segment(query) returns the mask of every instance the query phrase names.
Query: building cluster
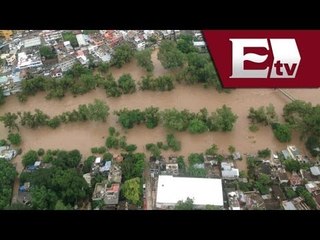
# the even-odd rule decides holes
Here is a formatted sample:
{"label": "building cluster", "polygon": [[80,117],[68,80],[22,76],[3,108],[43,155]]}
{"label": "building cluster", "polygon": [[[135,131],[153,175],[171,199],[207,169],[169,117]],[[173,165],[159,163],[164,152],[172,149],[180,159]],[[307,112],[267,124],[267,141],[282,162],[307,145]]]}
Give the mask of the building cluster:
{"label": "building cluster", "polygon": [[[21,87],[21,80],[31,75],[38,75],[49,76],[54,78],[63,76],[66,71],[70,70],[75,63],[79,63],[87,66],[90,58],[94,63],[101,62],[108,62],[111,60],[114,48],[125,41],[129,43],[138,50],[157,45],[162,39],[173,39],[180,35],[180,30],[82,30],[75,30],[71,31],[61,30],[21,30],[17,31],[5,30],[0,30],[0,38],[5,40],[0,42],[0,55],[1,59],[0,70],[0,84],[6,96],[20,91]],[[42,46],[50,47],[56,55],[53,59],[47,59],[39,54]],[[75,41],[71,41],[70,35]]]}

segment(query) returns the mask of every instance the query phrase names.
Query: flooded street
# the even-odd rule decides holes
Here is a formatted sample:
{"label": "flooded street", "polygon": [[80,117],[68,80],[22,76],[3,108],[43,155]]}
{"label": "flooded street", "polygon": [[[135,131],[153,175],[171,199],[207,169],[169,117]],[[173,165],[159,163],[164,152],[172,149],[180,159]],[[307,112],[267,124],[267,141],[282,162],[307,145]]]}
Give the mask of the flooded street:
{"label": "flooded street", "polygon": [[[138,145],[138,151],[144,151],[145,144],[161,141],[165,142],[167,132],[161,125],[154,129],[148,129],[143,125],[135,127],[129,130],[123,130],[116,122],[116,116],[113,115],[113,111],[126,107],[130,109],[137,108],[143,109],[152,105],[162,110],[166,108],[188,109],[192,111],[198,111],[205,106],[210,113],[225,104],[230,107],[238,115],[238,119],[232,132],[227,133],[213,132],[193,135],[186,132],[174,134],[182,143],[182,151],[175,153],[187,156],[193,152],[202,152],[214,144],[218,145],[221,153],[228,154],[228,146],[232,145],[242,153],[256,153],[258,149],[269,148],[275,151],[285,148],[287,144],[282,144],[276,140],[270,127],[260,127],[259,131],[253,133],[249,131],[248,110],[251,107],[267,106],[270,102],[274,105],[277,112],[281,116],[283,106],[290,101],[277,90],[271,89],[236,89],[229,94],[217,92],[211,89],[205,89],[201,86],[189,86],[177,85],[173,91],[163,92],[139,91],[130,95],[123,95],[118,98],[107,98],[104,90],[98,89],[84,95],[76,97],[69,95],[61,100],[46,100],[44,92],[29,98],[26,103],[20,103],[15,96],[7,97],[5,105],[0,107],[0,116],[6,112],[31,111],[37,108],[52,116],[74,109],[80,104],[90,103],[96,98],[106,101],[111,111],[106,123],[100,123],[92,122],[63,124],[55,130],[45,127],[34,130],[21,127],[21,133],[23,142],[21,147],[24,153],[31,149],[64,149],[68,150],[77,149],[86,157],[90,155],[90,148],[104,145],[108,132],[108,127],[114,126],[127,136],[127,142]],[[310,101],[314,104],[320,104],[319,89],[287,89],[289,93],[298,99]],[[135,60],[120,69],[112,69],[113,74],[117,78],[124,73],[130,73],[135,80],[140,80],[141,76],[146,75],[145,71],[136,65]],[[155,65],[155,76],[165,73],[154,52],[152,57]],[[291,142],[305,151],[304,144],[299,140],[299,136],[295,134]],[[0,128],[0,138],[7,138],[7,131],[1,123]],[[17,165],[18,171],[22,171],[21,156],[13,160]],[[246,167],[245,160],[238,162],[238,167],[243,171]],[[172,152],[164,152],[165,157]]]}

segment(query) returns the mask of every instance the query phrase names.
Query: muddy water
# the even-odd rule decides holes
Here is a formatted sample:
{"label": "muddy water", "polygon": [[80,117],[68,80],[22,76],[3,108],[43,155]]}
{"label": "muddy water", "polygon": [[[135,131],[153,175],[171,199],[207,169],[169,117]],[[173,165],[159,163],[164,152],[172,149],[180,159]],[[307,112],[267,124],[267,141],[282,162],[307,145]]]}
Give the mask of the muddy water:
{"label": "muddy water", "polygon": [[[210,112],[226,104],[239,116],[233,131],[229,133],[206,133],[198,135],[192,135],[186,132],[176,133],[176,137],[182,142],[182,150],[176,154],[187,155],[193,152],[202,152],[212,144],[217,144],[222,153],[227,153],[228,146],[232,145],[242,153],[254,153],[258,150],[268,147],[273,150],[281,150],[287,145],[279,143],[274,137],[270,127],[262,127],[255,133],[249,132],[247,115],[250,107],[257,107],[271,103],[275,106],[277,112],[281,114],[284,105],[290,101],[277,90],[271,89],[238,89],[229,94],[220,94],[211,89],[205,89],[200,86],[184,86],[178,85],[172,92],[161,92],[139,91],[131,95],[124,95],[118,98],[107,98],[103,89],[98,89],[82,96],[74,97],[70,95],[61,100],[45,100],[43,93],[29,98],[25,104],[20,104],[15,96],[8,97],[5,105],[0,107],[0,116],[6,112],[27,111],[33,111],[36,107],[52,116],[75,108],[80,104],[92,102],[95,98],[105,100],[110,108],[110,112],[126,107],[143,109],[152,105],[163,109],[167,108],[188,109],[195,112],[204,107]],[[21,133],[23,141],[22,148],[24,153],[31,149],[55,149],[59,148],[68,150],[79,149],[85,157],[90,155],[90,147],[103,146],[109,126],[121,127],[116,123],[116,118],[112,113],[108,119],[107,123],[75,123],[61,126],[54,130],[44,127],[36,130],[21,128]],[[138,126],[128,130],[121,130],[121,133],[127,136],[128,143],[133,143],[137,145],[139,151],[144,151],[145,144],[160,141],[164,141],[167,131],[160,126],[154,129],[148,129],[144,126]],[[289,91],[294,97],[315,103],[320,103],[319,89],[306,90],[290,89]],[[116,78],[125,73],[130,73],[137,80],[146,73],[141,68],[137,67],[136,61],[125,65],[122,69],[111,69]],[[152,56],[155,66],[155,74],[160,75],[165,73],[154,52]],[[304,150],[304,147],[296,134],[291,142]],[[7,130],[0,124],[0,138],[6,138]],[[14,161],[17,165],[18,170],[21,171],[21,160],[19,156]],[[237,163],[240,169],[246,169],[245,160]],[[170,155],[169,151],[163,155]]]}

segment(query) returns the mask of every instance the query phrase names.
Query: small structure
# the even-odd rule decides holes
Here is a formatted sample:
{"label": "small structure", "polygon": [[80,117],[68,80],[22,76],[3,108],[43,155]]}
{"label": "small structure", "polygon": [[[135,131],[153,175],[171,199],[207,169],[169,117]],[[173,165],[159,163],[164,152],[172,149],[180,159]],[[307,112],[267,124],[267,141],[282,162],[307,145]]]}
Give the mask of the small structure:
{"label": "small structure", "polygon": [[280,171],[282,172],[278,172],[278,177],[279,181],[281,184],[284,183],[288,183],[289,181],[289,179],[287,174],[284,170],[284,172]]}
{"label": "small structure", "polygon": [[199,178],[181,177],[177,177],[165,175],[160,175],[158,179],[157,189],[156,206],[158,208],[162,208],[166,209],[174,207],[179,200],[184,201],[188,198],[193,199],[195,207],[200,208],[204,208],[206,205],[223,206],[223,198],[222,183],[221,179]]}
{"label": "small structure", "polygon": [[99,171],[102,172],[106,172],[110,170],[111,166],[111,161],[106,161],[104,166],[100,167]]}
{"label": "small structure", "polygon": [[232,154],[233,160],[241,160],[242,158],[240,152],[235,152]]}
{"label": "small structure", "polygon": [[90,188],[91,186],[91,180],[92,178],[90,173],[87,173],[83,175],[83,177],[89,186]]}
{"label": "small structure", "polygon": [[179,175],[179,168],[177,163],[173,164],[175,163],[169,163],[171,164],[166,164],[166,174],[172,175],[176,176]]}
{"label": "small structure", "polygon": [[297,146],[292,145],[288,145],[290,146],[287,146],[287,150],[291,157],[291,158],[300,162],[303,160],[302,156],[300,152],[296,147]]}
{"label": "small structure", "polygon": [[283,200],[282,205],[285,211],[286,210],[297,210],[293,203],[290,201],[284,201]]}
{"label": "small structure", "polygon": [[228,193],[228,197],[229,209],[232,210],[241,210],[240,205],[238,192],[230,192]]}
{"label": "small structure", "polygon": [[34,68],[41,67],[43,64],[41,60],[40,54],[37,52],[36,52],[33,54],[27,54],[24,52],[20,52],[18,55],[18,59],[17,68],[19,69]]}
{"label": "small structure", "polygon": [[293,172],[289,180],[292,187],[293,186],[297,186],[302,185],[302,180],[300,176],[295,172]]}
{"label": "small structure", "polygon": [[108,181],[110,182],[121,183],[122,176],[122,172],[120,166],[116,165],[118,164],[113,163],[109,171],[108,177]]}
{"label": "small structure", "polygon": [[281,151],[286,161],[287,160],[288,160],[292,158],[290,154],[287,150],[283,150]]}
{"label": "small structure", "polygon": [[221,170],[222,178],[225,179],[235,179],[239,177],[239,169],[233,168],[233,164],[225,162],[222,162],[221,165]]}
{"label": "small structure", "polygon": [[312,166],[314,167],[310,167],[311,174],[314,176],[320,176],[320,168],[317,166]]}
{"label": "small structure", "polygon": [[17,154],[17,151],[13,149],[9,149],[11,148],[8,146],[1,146],[0,149],[0,159],[4,159],[9,161],[13,159]]}

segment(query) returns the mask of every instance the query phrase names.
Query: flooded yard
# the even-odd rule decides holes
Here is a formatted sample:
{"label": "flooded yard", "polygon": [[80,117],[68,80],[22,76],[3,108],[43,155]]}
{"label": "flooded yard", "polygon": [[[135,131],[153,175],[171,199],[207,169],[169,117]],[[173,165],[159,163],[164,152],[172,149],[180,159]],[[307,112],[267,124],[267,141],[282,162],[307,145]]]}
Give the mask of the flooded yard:
{"label": "flooded yard", "polygon": [[[255,133],[249,131],[248,110],[251,107],[265,106],[272,102],[277,112],[281,116],[283,106],[290,101],[277,90],[273,89],[241,89],[233,90],[230,94],[220,93],[211,89],[205,89],[201,86],[189,86],[177,85],[173,91],[165,92],[138,91],[130,95],[123,95],[118,98],[107,98],[104,90],[98,89],[84,95],[76,97],[69,95],[60,100],[46,100],[44,92],[29,98],[26,103],[20,103],[15,96],[11,96],[6,99],[6,104],[0,107],[0,116],[6,112],[31,111],[37,108],[52,116],[74,109],[79,105],[91,102],[95,99],[102,99],[110,106],[110,114],[106,123],[100,123],[92,122],[63,124],[55,130],[45,127],[34,130],[21,127],[22,143],[23,152],[33,149],[43,148],[48,149],[64,149],[68,150],[79,149],[85,158],[90,155],[90,148],[104,145],[105,138],[108,134],[108,127],[114,126],[127,136],[127,142],[138,145],[138,151],[144,151],[145,144],[165,140],[167,132],[161,125],[154,129],[148,129],[142,125],[124,131],[116,122],[116,116],[113,115],[113,111],[126,107],[130,109],[135,108],[143,109],[152,105],[161,109],[169,108],[186,109],[198,111],[205,106],[210,113],[225,104],[230,107],[238,115],[238,119],[232,132],[227,133],[213,132],[193,135],[187,132],[175,133],[176,137],[182,142],[182,151],[175,153],[187,156],[193,152],[202,152],[213,144],[217,145],[222,153],[227,153],[229,144],[235,146],[236,150],[242,153],[255,153],[258,149],[269,148],[276,151],[285,148],[287,144],[282,144],[276,140],[270,127],[262,127]],[[320,104],[319,89],[287,89],[289,93],[298,99],[310,101],[314,104]],[[120,69],[111,69],[116,78],[125,73],[130,73],[136,81],[146,74],[144,70],[137,66],[135,60]],[[154,52],[152,57],[155,65],[155,76],[165,73]],[[290,142],[305,151],[304,145],[296,134]],[[0,138],[7,138],[7,131],[1,123],[0,128]],[[22,170],[20,155],[14,161],[17,165],[18,171]],[[238,162],[238,167],[243,171],[246,167],[245,160]],[[170,155],[169,151],[163,155]]]}

